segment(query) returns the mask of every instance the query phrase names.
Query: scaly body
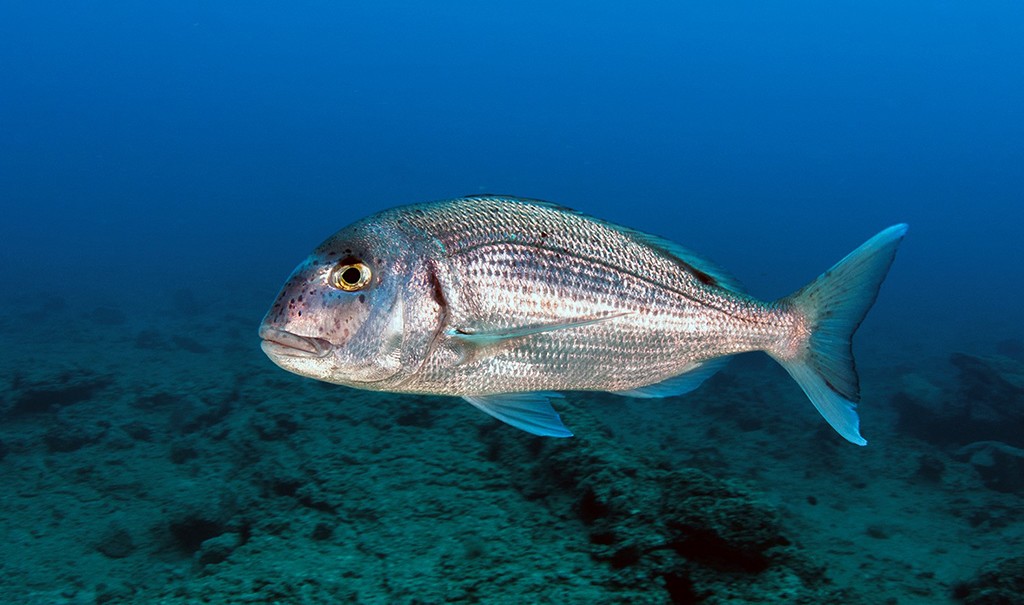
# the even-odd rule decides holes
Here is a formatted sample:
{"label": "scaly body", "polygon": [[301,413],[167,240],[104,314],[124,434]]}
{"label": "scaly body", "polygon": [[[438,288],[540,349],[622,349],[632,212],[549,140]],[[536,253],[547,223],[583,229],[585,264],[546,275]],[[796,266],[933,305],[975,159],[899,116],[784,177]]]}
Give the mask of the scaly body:
{"label": "scaly body", "polygon": [[[632,233],[556,207],[485,196],[440,209],[402,208],[380,215],[379,220],[394,220],[406,232],[432,242],[436,274],[445,303],[445,314],[437,341],[418,372],[390,389],[401,391],[465,395],[551,390],[625,391],[679,375],[694,364],[734,353],[775,347],[793,331],[793,313],[720,286],[715,278],[682,259],[639,239]],[[568,326],[511,339],[479,356],[464,334],[514,333],[526,326]]]}

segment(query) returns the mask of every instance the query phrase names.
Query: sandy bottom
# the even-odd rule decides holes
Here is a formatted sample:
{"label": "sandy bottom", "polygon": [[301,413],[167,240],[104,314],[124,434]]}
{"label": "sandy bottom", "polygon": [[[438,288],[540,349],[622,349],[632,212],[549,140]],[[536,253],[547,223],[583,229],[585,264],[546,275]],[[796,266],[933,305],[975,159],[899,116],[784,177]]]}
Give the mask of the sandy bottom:
{"label": "sandy bottom", "polygon": [[[818,602],[826,598],[849,602],[923,604],[954,602],[954,589],[988,562],[1024,551],[1024,493],[991,489],[952,444],[940,445],[898,429],[902,417],[889,401],[900,391],[924,400],[946,397],[960,388],[947,352],[862,366],[864,448],[849,445],[829,429],[782,370],[760,356],[741,357],[691,396],[664,400],[633,400],[594,394],[569,394],[562,417],[579,437],[553,443],[507,428],[456,399],[369,394],[301,379],[277,369],[261,354],[254,333],[261,310],[204,308],[186,296],[143,310],[66,308],[57,301],[35,314],[3,313],[0,418],[0,593],[5,603],[415,603]],[[764,563],[746,566],[743,558],[714,559],[679,542],[695,525],[662,523],[715,505],[723,488],[769,521],[773,545],[756,554]],[[667,483],[694,469],[685,482],[690,512],[666,500]],[[600,523],[614,524],[621,536],[606,538]],[[698,499],[694,482],[715,486]],[[740,527],[752,517],[731,512]]]}

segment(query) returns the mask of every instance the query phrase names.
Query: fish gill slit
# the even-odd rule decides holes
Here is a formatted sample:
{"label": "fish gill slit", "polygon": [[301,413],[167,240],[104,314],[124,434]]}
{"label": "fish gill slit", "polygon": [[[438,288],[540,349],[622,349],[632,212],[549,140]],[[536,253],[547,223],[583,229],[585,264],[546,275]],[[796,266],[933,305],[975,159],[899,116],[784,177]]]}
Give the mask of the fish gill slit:
{"label": "fish gill slit", "polygon": [[443,315],[447,315],[448,304],[440,281],[437,275],[436,268],[432,264],[429,268],[427,277],[433,299],[442,310]]}
{"label": "fish gill slit", "polygon": [[440,310],[437,326],[429,344],[428,349],[424,357],[423,363],[430,359],[435,351],[445,331],[446,326],[448,322],[449,308],[442,284],[437,274],[437,268],[433,263],[429,263],[427,271],[427,279],[431,290],[431,294],[434,300],[438,305]]}

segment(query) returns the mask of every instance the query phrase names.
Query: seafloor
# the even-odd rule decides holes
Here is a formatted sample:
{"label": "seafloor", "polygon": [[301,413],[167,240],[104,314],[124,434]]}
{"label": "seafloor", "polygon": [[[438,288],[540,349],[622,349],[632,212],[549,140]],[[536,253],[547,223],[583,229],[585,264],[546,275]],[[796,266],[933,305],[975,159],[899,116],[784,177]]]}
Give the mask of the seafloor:
{"label": "seafloor", "polygon": [[874,361],[862,358],[864,449],[847,443],[830,430],[784,373],[762,356],[743,356],[691,396],[666,400],[633,400],[594,394],[570,394],[561,409],[576,438],[549,441],[509,428],[455,399],[371,394],[306,380],[277,369],[260,352],[255,333],[264,301],[245,307],[202,304],[194,294],[180,290],[156,305],[81,307],[55,297],[23,312],[12,306],[0,314],[3,395],[0,401],[0,592],[2,603],[710,603],[1024,604],[1024,351],[1019,342],[993,343],[989,351],[936,351],[899,358],[877,341]]}

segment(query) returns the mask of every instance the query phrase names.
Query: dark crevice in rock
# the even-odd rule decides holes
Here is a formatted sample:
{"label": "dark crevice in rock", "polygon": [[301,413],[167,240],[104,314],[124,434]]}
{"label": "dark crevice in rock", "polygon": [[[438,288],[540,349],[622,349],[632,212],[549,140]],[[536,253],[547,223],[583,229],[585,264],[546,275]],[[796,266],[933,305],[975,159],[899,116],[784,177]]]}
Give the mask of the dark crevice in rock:
{"label": "dark crevice in rock", "polygon": [[54,412],[61,408],[91,400],[98,392],[107,387],[113,382],[110,377],[98,376],[88,372],[63,373],[54,379],[32,385],[22,385],[22,390],[13,397],[13,403],[7,412],[7,417],[13,419],[28,415]]}
{"label": "dark crevice in rock", "polygon": [[983,566],[974,578],[954,586],[952,596],[968,605],[1017,605],[1024,604],[1024,555],[995,560]]}
{"label": "dark crevice in rock", "polygon": [[181,551],[190,554],[196,552],[204,541],[219,535],[225,532],[225,525],[219,521],[198,516],[188,516],[178,521],[174,522],[170,525],[170,530],[177,546]]}

